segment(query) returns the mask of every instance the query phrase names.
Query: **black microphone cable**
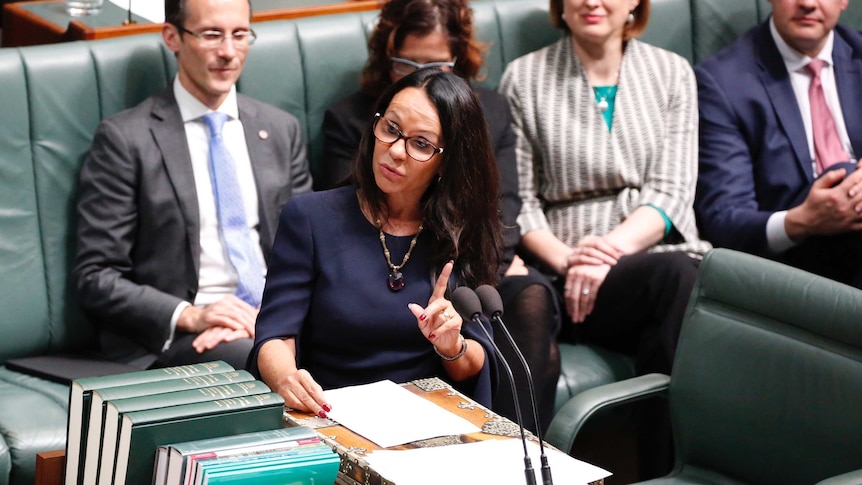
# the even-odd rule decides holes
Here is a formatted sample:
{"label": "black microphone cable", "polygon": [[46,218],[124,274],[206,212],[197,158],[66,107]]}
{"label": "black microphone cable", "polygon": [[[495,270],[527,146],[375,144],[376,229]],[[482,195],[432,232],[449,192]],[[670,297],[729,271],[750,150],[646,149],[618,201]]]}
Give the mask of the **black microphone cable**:
{"label": "black microphone cable", "polygon": [[[536,435],[539,441],[541,466],[543,485],[552,485],[553,483],[548,459],[545,453],[542,426],[539,421],[532,374],[528,364],[520,349],[516,344],[507,327],[502,320],[503,308],[502,300],[498,291],[490,285],[482,285],[475,290],[484,312],[497,322],[506,338],[514,350],[524,369],[526,375],[533,416],[536,427]],[[516,394],[513,399],[517,411],[519,413]],[[518,393],[513,389],[514,394]]]}
{"label": "black microphone cable", "polygon": [[508,376],[512,389],[517,421],[520,431],[520,435],[524,452],[525,473],[527,485],[536,485],[535,473],[529,456],[523,422],[517,395],[517,390],[512,370],[490,334],[481,322],[482,307],[478,296],[472,289],[463,286],[455,289],[452,294],[452,304],[463,320],[476,323],[487,337]]}

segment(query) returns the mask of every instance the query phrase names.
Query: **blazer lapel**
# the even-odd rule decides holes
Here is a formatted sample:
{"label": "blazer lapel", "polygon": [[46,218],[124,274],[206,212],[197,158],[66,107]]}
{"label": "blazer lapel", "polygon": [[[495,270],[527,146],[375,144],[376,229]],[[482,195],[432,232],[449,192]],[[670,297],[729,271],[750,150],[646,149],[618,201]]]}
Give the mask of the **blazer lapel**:
{"label": "blazer lapel", "polygon": [[197,195],[195,180],[182,118],[171,87],[156,98],[153,108],[151,129],[153,138],[161,152],[163,162],[183,217],[186,222],[186,230],[195,271],[195,275],[199,272],[200,238],[199,217]]}
{"label": "blazer lapel", "polygon": [[763,23],[756,35],[755,49],[756,61],[759,67],[758,75],[766,90],[778,121],[785,133],[793,149],[798,166],[809,182],[813,180],[812,163],[803,122],[784,61],[773,40],[767,23]]}
{"label": "blazer lapel", "polygon": [[272,181],[282,180],[282,176],[276,172],[277,166],[273,150],[274,141],[271,137],[275,135],[266,122],[259,114],[254,104],[246,102],[242,95],[238,95],[237,99],[239,115],[243,128],[258,195],[259,229],[263,254],[268,258],[270,249],[265,242],[273,240],[276,227],[270,227],[270,221],[278,221],[278,214],[274,212],[279,210],[277,200],[280,187]]}
{"label": "blazer lapel", "polygon": [[842,111],[845,124],[854,153],[857,158],[862,157],[862,97],[858,94],[862,92],[862,59],[855,56],[852,47],[845,42],[836,28],[834,39],[833,50],[834,73]]}

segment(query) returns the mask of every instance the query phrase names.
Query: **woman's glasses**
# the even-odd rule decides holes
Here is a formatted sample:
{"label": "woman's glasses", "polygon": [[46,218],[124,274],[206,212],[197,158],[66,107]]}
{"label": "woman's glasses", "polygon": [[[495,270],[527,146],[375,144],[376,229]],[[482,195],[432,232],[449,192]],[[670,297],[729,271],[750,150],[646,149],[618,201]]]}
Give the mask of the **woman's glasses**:
{"label": "woman's glasses", "polygon": [[419,162],[425,162],[431,159],[435,155],[443,152],[443,148],[438,147],[431,143],[423,137],[407,137],[395,124],[383,117],[380,113],[376,113],[374,122],[373,133],[376,139],[384,143],[393,144],[399,140],[404,138],[406,152],[410,157]]}
{"label": "woman's glasses", "polygon": [[408,75],[418,70],[428,68],[445,68],[450,69],[454,68],[457,58],[456,58],[449,62],[432,62],[424,64],[420,64],[407,59],[395,57],[391,57],[393,71],[400,75]]}

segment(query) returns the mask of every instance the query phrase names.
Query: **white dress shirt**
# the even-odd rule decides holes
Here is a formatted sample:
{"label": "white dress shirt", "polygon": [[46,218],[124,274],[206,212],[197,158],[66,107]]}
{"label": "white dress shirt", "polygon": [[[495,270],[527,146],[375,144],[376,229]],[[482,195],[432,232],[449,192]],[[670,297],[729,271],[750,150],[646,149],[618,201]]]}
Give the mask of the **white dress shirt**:
{"label": "white dress shirt", "polygon": [[[229,260],[227,249],[219,229],[214,193],[211,182],[209,162],[209,136],[208,129],[202,117],[212,111],[204,105],[183,87],[176,77],[173,84],[174,93],[183,120],[194,176],[199,211],[200,237],[200,262],[198,280],[198,290],[194,303],[195,307],[213,303],[230,294],[235,294],[239,277]],[[239,119],[235,86],[217,111],[226,114],[228,118],[223,127],[222,134],[227,148],[235,162],[238,180],[243,197],[247,222],[254,247],[265,272],[265,262],[260,246],[258,200],[257,191],[242,123]],[[175,309],[171,323],[171,337],[166,344],[166,349],[173,340],[173,333],[180,314],[189,303],[183,302]]]}

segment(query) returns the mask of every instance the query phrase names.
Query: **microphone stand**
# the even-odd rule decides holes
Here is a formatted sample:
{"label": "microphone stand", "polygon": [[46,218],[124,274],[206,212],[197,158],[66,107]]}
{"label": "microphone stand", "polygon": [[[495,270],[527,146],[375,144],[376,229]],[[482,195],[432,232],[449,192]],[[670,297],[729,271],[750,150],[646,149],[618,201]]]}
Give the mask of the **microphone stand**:
{"label": "microphone stand", "polygon": [[[475,292],[479,296],[483,309],[487,306],[491,313],[491,317],[502,330],[507,340],[514,350],[524,370],[527,382],[533,417],[536,427],[536,435],[539,442],[541,469],[543,481],[543,485],[554,485],[547,456],[545,452],[542,426],[539,420],[537,409],[534,385],[530,368],[525,358],[501,318],[503,305],[498,291],[490,285],[481,285]],[[521,412],[518,408],[517,392],[513,389],[513,400],[517,413]]]}
{"label": "microphone stand", "polygon": [[528,452],[523,422],[517,395],[517,388],[511,368],[502,353],[494,342],[493,338],[483,324],[480,317],[481,313],[481,305],[475,292],[467,287],[459,287],[454,290],[452,300],[454,308],[464,320],[476,323],[481,329],[490,342],[508,377],[512,390],[517,420],[524,453],[525,475],[527,485],[536,485],[535,472]]}
{"label": "microphone stand", "polygon": [[123,20],[123,25],[131,25],[136,23],[132,18],[132,0],[129,0],[128,15],[127,19]]}

